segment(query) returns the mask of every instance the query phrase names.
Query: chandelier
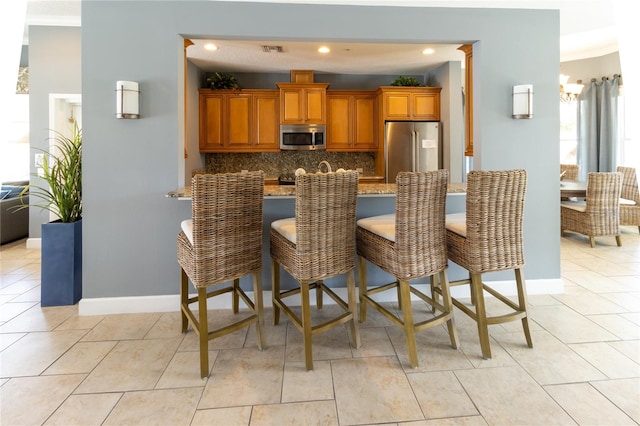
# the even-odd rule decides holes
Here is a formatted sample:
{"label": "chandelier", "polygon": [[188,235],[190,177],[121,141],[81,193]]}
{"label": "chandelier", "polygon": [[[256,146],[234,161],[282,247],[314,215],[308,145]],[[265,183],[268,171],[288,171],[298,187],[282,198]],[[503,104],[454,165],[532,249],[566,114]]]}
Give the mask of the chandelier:
{"label": "chandelier", "polygon": [[559,78],[560,86],[560,97],[561,101],[569,103],[576,101],[582,90],[585,85],[581,84],[581,80],[578,80],[577,84],[572,84],[568,83],[569,76],[567,75],[560,74]]}

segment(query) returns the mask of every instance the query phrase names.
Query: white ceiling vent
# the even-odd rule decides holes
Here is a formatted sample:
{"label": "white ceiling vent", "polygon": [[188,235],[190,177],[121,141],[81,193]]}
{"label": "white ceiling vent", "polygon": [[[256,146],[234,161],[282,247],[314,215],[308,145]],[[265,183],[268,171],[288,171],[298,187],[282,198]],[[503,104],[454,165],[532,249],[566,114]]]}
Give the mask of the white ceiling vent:
{"label": "white ceiling vent", "polygon": [[281,53],[284,51],[283,50],[282,46],[274,45],[262,45],[261,47],[263,52],[268,53]]}

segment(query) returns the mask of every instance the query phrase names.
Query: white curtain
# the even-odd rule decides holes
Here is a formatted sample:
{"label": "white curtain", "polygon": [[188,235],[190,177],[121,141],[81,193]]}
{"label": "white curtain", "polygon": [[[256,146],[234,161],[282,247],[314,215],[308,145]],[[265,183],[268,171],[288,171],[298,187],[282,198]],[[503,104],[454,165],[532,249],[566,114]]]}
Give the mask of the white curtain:
{"label": "white curtain", "polygon": [[610,79],[604,78],[600,81],[592,80],[590,84],[587,84],[578,99],[577,135],[578,139],[577,148],[577,158],[580,169],[580,180],[586,180],[587,173],[599,171],[608,172],[616,171],[619,145],[618,116],[619,78],[617,75]]}

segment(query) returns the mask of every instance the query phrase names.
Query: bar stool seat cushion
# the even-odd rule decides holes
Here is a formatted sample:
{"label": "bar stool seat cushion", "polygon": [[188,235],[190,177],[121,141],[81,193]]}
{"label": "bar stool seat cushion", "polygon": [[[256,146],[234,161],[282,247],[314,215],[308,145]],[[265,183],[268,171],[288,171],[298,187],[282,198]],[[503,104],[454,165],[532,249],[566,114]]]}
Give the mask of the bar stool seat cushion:
{"label": "bar stool seat cushion", "polygon": [[459,213],[447,214],[445,217],[445,228],[449,231],[453,232],[463,237],[466,237],[466,213],[464,212]]}
{"label": "bar stool seat cushion", "polygon": [[356,225],[390,241],[395,242],[395,233],[396,227],[395,218],[395,214],[386,214],[388,215],[383,215],[359,219]]}
{"label": "bar stool seat cushion", "polygon": [[185,234],[187,238],[192,245],[194,244],[193,239],[193,220],[191,219],[186,219],[188,220],[183,220],[181,223],[181,228],[182,230]]}
{"label": "bar stool seat cushion", "polygon": [[275,221],[271,223],[271,228],[279,233],[288,240],[294,244],[296,244],[297,237],[296,232],[296,228],[295,217],[290,218],[280,219]]}

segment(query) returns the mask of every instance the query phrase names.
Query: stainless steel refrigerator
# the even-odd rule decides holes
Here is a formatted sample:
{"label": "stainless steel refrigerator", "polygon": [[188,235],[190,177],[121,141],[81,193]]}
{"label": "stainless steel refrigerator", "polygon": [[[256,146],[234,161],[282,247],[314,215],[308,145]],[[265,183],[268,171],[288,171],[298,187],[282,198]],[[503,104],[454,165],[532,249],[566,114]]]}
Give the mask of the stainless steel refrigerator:
{"label": "stainless steel refrigerator", "polygon": [[385,122],[385,164],[386,182],[395,184],[397,173],[401,171],[430,171],[440,169],[442,164],[441,155],[441,149],[440,122]]}

